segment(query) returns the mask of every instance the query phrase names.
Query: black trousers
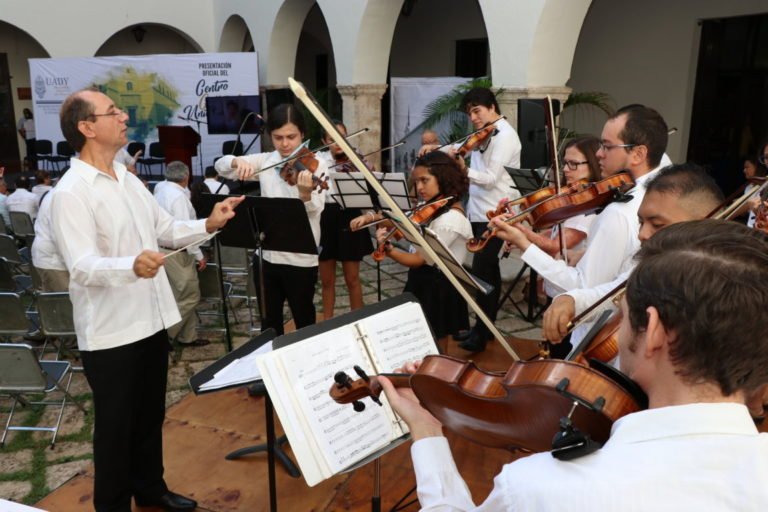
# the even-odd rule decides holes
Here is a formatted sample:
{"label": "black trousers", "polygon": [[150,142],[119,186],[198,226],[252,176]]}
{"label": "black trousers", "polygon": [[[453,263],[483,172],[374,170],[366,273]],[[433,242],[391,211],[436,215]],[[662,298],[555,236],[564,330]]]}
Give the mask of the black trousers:
{"label": "black trousers", "polygon": [[149,337],[118,348],[81,352],[84,369],[89,384],[92,389],[95,413],[95,425],[93,442],[95,472],[94,505],[97,512],[130,512],[131,497],[135,495],[151,499],[160,496],[168,491],[163,477],[162,428],[165,416],[165,397],[167,380],[169,343],[166,331],[162,330]]}
{"label": "black trousers", "polygon": [[[498,254],[503,244],[501,239],[494,236],[480,252],[474,254],[471,271],[476,276],[494,287],[493,291],[488,296],[481,293],[476,293],[476,302],[493,323],[496,319],[501,285],[501,278]],[[480,339],[487,340],[492,337],[487,327],[478,319],[475,324],[474,329]],[[473,235],[478,238],[487,228],[488,222],[471,222]]]}
{"label": "black trousers", "polygon": [[[263,320],[262,331],[273,327],[279,336],[283,334],[283,306],[286,300],[290,308],[297,329],[315,324],[316,312],[313,300],[318,276],[318,267],[302,267],[280,264],[274,264],[264,260],[263,264],[264,284],[264,302],[265,316]],[[259,282],[258,267],[256,266],[254,273],[257,291],[259,288]],[[254,256],[254,265],[258,265],[258,261]]]}

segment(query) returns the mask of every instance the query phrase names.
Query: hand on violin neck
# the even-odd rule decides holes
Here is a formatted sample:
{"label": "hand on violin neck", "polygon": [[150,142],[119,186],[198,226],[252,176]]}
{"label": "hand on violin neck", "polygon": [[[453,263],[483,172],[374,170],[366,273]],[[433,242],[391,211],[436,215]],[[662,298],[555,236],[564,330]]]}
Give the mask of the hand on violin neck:
{"label": "hand on violin neck", "polygon": [[492,219],[489,224],[489,228],[497,228],[496,236],[502,240],[512,243],[522,251],[526,251],[531,244],[524,232],[515,224],[511,224],[506,221],[503,216],[499,216]]}
{"label": "hand on violin neck", "polygon": [[298,174],[296,183],[299,193],[299,198],[305,202],[310,201],[311,197],[312,190],[314,189],[315,185],[312,178],[313,176],[311,172],[307,170],[303,170]]}
{"label": "hand on violin neck", "polygon": [[418,399],[410,388],[395,388],[389,379],[380,375],[378,381],[382,388],[390,404],[396,413],[405,421],[408,426],[414,441],[430,437],[441,437],[443,434],[442,429],[442,425],[434,416],[421,406]]}

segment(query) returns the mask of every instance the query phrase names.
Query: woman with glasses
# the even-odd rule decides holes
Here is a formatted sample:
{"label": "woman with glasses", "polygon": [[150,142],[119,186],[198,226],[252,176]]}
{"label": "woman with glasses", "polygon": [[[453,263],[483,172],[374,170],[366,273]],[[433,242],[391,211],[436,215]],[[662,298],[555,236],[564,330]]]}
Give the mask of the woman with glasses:
{"label": "woman with glasses", "polygon": [[[600,144],[599,138],[592,136],[582,136],[570,140],[565,144],[562,162],[563,179],[566,185],[571,185],[581,180],[596,181],[600,180],[600,169],[596,154]],[[590,226],[596,215],[581,215],[567,219],[562,223],[563,237],[568,254],[568,260],[571,265],[575,265],[584,248]],[[556,225],[552,229],[537,233],[524,225],[517,225],[526,235],[529,240],[551,256],[556,257],[560,252],[560,240],[559,231],[560,225]]]}

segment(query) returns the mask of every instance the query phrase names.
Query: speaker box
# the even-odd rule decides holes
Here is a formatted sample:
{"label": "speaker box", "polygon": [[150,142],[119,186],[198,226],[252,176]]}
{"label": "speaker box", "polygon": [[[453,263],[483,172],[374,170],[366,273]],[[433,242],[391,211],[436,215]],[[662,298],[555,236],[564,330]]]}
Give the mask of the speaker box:
{"label": "speaker box", "polygon": [[[518,134],[522,143],[521,168],[528,169],[550,166],[547,145],[548,135],[546,127],[546,99],[518,99]],[[560,100],[552,100],[553,116],[557,116],[560,111]]]}

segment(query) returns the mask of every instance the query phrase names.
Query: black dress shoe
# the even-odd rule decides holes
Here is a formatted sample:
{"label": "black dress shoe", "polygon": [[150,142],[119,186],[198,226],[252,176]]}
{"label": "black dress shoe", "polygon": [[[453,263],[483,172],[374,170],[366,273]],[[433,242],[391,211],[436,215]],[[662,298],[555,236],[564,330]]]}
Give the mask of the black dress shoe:
{"label": "black dress shoe", "polygon": [[462,330],[460,331],[456,334],[452,336],[455,341],[461,342],[465,341],[470,338],[470,337],[474,331],[470,329],[471,330]]}
{"label": "black dress shoe", "polygon": [[159,507],[166,511],[173,512],[189,512],[194,510],[197,506],[197,502],[193,500],[172,492],[168,490],[166,493],[156,498],[142,498],[138,496],[135,497],[136,504],[142,507],[146,507],[150,506]]}
{"label": "black dress shoe", "polygon": [[478,334],[473,332],[473,333],[469,338],[462,342],[458,344],[459,347],[469,352],[475,353],[484,351],[486,346],[487,340],[481,339]]}

